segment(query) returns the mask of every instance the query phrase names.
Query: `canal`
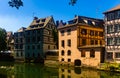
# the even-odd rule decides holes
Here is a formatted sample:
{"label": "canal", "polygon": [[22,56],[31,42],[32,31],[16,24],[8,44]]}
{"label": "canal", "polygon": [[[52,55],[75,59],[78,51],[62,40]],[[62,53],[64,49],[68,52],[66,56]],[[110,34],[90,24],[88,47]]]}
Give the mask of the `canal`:
{"label": "canal", "polygon": [[0,78],[120,78],[120,74],[118,73],[109,72],[99,71],[91,69],[82,68],[76,67],[78,68],[70,67],[66,67],[62,66],[58,67],[54,67],[52,66],[50,67],[38,64],[32,64],[22,63],[18,63],[0,62]]}

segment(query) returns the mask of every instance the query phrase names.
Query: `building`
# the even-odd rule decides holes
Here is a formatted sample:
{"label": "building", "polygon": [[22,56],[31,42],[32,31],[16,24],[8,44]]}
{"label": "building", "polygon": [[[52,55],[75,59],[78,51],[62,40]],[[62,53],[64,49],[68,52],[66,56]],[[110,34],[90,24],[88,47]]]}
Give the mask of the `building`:
{"label": "building", "polygon": [[24,33],[26,28],[25,27],[21,27],[18,31],[14,33],[14,57],[17,61],[21,61],[25,60],[25,42],[24,38],[25,40]]}
{"label": "building", "polygon": [[103,24],[103,20],[99,19],[92,18],[81,16],[74,16],[76,17],[72,20],[68,21],[68,24],[67,24],[60,22],[58,29],[59,37],[59,60],[60,64],[65,64],[69,65],[82,66],[80,65],[87,66],[97,66],[101,63],[104,62],[104,56],[105,54],[104,49],[104,45],[103,26],[104,28]]}
{"label": "building", "polygon": [[[42,61],[43,62],[44,57],[45,59],[45,52],[49,51],[47,50],[52,50],[57,48],[56,46],[56,42],[57,42],[54,37],[54,33],[56,33],[57,32],[53,17],[51,15],[50,17],[42,18],[38,19],[40,18],[35,17],[30,25],[23,31],[22,30],[23,35],[21,34],[23,38],[22,41],[21,43],[20,41],[20,46],[23,41],[23,47],[21,47],[23,50],[22,54],[19,55],[24,56],[21,59],[27,62],[38,62]],[[16,55],[15,56],[16,58],[20,57],[16,54],[19,53],[17,49],[17,52],[15,52]],[[20,34],[19,31],[18,34]],[[19,35],[18,37],[20,37]]]}
{"label": "building", "polygon": [[117,6],[105,12],[104,13],[105,19],[104,17],[105,25],[105,37],[106,45],[105,43],[106,47],[105,45],[106,51],[106,60],[110,62],[115,62],[120,63],[120,5]]}
{"label": "building", "polygon": [[7,32],[7,40],[6,38],[7,42],[7,51],[9,51],[13,53],[14,49],[14,36],[12,32],[10,31],[11,32]]}

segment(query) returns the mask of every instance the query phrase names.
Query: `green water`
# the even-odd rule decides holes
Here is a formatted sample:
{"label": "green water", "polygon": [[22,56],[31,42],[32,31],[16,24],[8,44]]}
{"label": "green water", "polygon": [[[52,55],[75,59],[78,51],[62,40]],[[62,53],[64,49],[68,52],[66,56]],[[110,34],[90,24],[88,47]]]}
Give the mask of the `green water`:
{"label": "green water", "polygon": [[51,66],[49,67],[39,64],[34,64],[18,63],[10,63],[0,62],[0,78],[120,78],[120,74],[118,73],[108,72],[98,71],[90,69],[80,68],[68,67],[64,67],[62,66],[58,68],[59,67],[55,67]]}

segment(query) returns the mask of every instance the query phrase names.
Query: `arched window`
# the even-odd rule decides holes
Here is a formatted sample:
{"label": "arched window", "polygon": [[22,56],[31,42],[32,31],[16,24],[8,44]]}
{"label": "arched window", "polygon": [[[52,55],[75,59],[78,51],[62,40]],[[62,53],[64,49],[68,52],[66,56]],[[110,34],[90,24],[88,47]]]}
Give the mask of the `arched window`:
{"label": "arched window", "polygon": [[71,50],[68,50],[67,55],[70,56],[71,54]]}
{"label": "arched window", "polygon": [[61,55],[64,55],[64,50],[62,50],[61,53]]}

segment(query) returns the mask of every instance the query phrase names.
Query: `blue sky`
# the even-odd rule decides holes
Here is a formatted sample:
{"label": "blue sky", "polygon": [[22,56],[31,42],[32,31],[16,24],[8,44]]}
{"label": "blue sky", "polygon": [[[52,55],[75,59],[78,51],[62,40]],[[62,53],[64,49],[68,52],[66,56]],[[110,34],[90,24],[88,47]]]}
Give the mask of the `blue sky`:
{"label": "blue sky", "polygon": [[19,10],[18,10],[15,8],[9,7],[8,2],[9,0],[0,0],[0,27],[1,27],[7,30],[7,31],[11,31],[15,32],[21,27],[28,27],[32,21],[33,20],[33,16],[38,16],[36,17],[43,18],[49,16],[53,16],[55,21],[58,20],[62,20],[66,22],[67,21],[74,18],[75,15],[78,15],[90,17],[103,19],[104,15],[102,14],[103,12],[112,8],[120,4],[120,0],[77,0],[77,3],[73,6],[69,5],[69,1],[71,0],[21,0],[24,2],[24,6],[19,8]]}

